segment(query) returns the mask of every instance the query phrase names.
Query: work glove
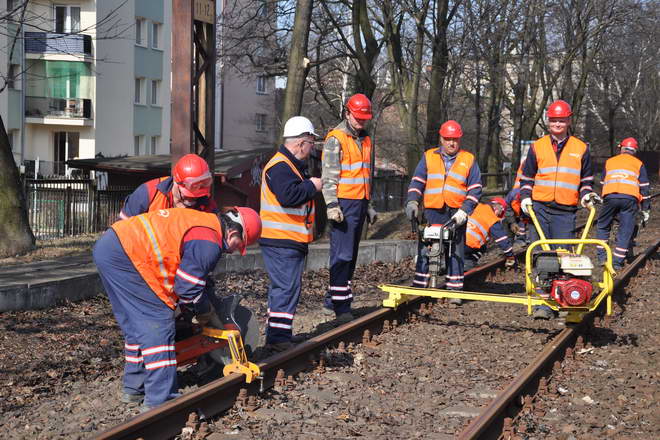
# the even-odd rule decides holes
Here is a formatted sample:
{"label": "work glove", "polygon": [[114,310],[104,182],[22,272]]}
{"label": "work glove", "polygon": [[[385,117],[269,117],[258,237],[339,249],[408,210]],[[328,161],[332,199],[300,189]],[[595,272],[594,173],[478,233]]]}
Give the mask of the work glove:
{"label": "work glove", "polygon": [[209,303],[209,311],[202,313],[196,313],[193,319],[193,323],[197,324],[203,327],[207,326],[212,319],[217,316],[214,307]]}
{"label": "work glove", "polygon": [[516,264],[516,261],[514,256],[508,256],[506,259],[505,263],[505,267],[508,269],[514,268]]}
{"label": "work glove", "polygon": [[644,210],[646,211],[642,211],[642,215],[643,221],[644,223],[648,223],[648,222],[650,218],[650,210]]}
{"label": "work glove", "polygon": [[341,208],[338,206],[333,206],[335,207],[328,208],[327,211],[327,216],[328,220],[333,221],[339,223],[343,222],[344,218]]}
{"label": "work glove", "polygon": [[410,200],[407,204],[405,208],[405,214],[409,220],[411,220],[418,217],[419,205],[417,201]]}
{"label": "work glove", "polygon": [[466,212],[461,209],[459,209],[452,217],[451,219],[454,220],[455,224],[459,226],[463,225],[467,220],[468,216]]}
{"label": "work glove", "polygon": [[532,205],[532,199],[530,198],[526,198],[521,201],[521,208],[524,213],[528,215],[529,215],[529,207],[533,206]]}
{"label": "work glove", "polygon": [[372,225],[378,221],[378,214],[375,209],[371,207],[371,204],[367,209],[367,219],[369,220],[369,224]]}
{"label": "work glove", "polygon": [[595,203],[602,203],[602,200],[600,196],[593,192],[591,192],[584,195],[581,200],[581,206],[585,208],[592,208]]}

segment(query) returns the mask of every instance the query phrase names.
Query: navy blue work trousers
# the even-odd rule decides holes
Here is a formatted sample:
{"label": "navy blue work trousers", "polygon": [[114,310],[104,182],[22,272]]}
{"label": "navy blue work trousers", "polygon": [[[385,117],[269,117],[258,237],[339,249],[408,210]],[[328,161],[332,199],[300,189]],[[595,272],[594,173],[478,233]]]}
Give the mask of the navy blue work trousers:
{"label": "navy blue work trousers", "polygon": [[[630,198],[616,197],[612,197],[608,195],[604,199],[604,204],[600,210],[597,222],[597,230],[596,237],[607,242],[609,238],[612,224],[616,217],[619,223],[615,246],[612,251],[613,255],[613,264],[618,265],[623,265],[627,256],[632,254],[632,238],[636,221],[636,216],[639,210],[639,205],[637,199],[631,196]],[[598,249],[598,255],[599,261],[604,262],[606,257],[605,250],[599,246]]]}
{"label": "navy blue work trousers", "polygon": [[[551,207],[541,202],[533,201],[533,209],[542,230],[546,239],[571,239],[575,238],[576,211],[567,211]],[[536,228],[532,225],[530,233],[531,242],[539,240],[539,236]]]}
{"label": "navy blue work trousers", "polygon": [[[449,255],[445,255],[445,261],[447,269],[446,280],[446,286],[448,290],[462,290],[464,282],[464,248],[466,229],[466,224],[455,229],[453,244],[453,252]],[[418,248],[417,260],[413,282],[414,287],[427,287],[429,276],[429,262],[425,252],[422,252],[423,246],[419,245]],[[442,225],[447,223],[458,209],[445,206],[443,209],[425,209],[424,214],[429,225]]]}
{"label": "navy blue work trousers", "polygon": [[331,221],[330,242],[330,281],[325,300],[325,306],[334,310],[337,316],[350,311],[353,297],[351,283],[356,265],[363,226],[367,215],[368,200],[337,199],[345,220],[340,223]]}
{"label": "navy blue work trousers", "polygon": [[149,287],[138,272],[124,251],[114,230],[108,229],[96,243],[93,252],[93,258],[112,307],[113,312],[124,336],[125,364],[123,383],[124,392],[131,394],[145,394],[145,406],[153,407],[178,396],[177,389],[174,310],[168,307]]}
{"label": "navy blue work trousers", "polygon": [[260,246],[265,265],[271,281],[268,291],[268,318],[266,332],[266,344],[272,344],[290,341],[292,336],[293,321],[301,292],[302,278],[305,262],[305,253],[298,249],[269,246]]}

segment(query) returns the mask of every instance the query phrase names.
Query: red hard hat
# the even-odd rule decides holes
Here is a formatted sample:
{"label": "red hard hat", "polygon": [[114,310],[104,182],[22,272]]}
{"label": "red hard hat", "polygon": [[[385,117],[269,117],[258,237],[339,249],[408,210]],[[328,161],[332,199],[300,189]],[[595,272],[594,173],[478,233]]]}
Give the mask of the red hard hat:
{"label": "red hard hat", "polygon": [[241,255],[245,255],[247,246],[255,243],[260,238],[262,229],[262,223],[258,213],[250,207],[235,207],[238,213],[239,220],[243,228],[243,247],[240,249]]}
{"label": "red hard hat", "polygon": [[560,100],[556,100],[548,106],[546,114],[548,118],[559,118],[570,117],[572,114],[572,110],[570,105],[566,101]]}
{"label": "red hard hat", "polygon": [[372,107],[371,102],[367,96],[359,93],[352,96],[348,101],[346,105],[347,109],[352,113],[355,118],[360,119],[367,120],[372,119]]}
{"label": "red hard hat", "polygon": [[624,139],[623,139],[619,145],[620,148],[628,148],[636,150],[638,149],[638,144],[635,138],[629,137]]}
{"label": "red hard hat", "polygon": [[180,159],[176,164],[173,171],[173,176],[174,180],[179,186],[181,193],[186,197],[198,198],[210,195],[210,191],[213,179],[206,161],[196,154],[187,154]]}
{"label": "red hard hat", "polygon": [[444,138],[448,138],[453,139],[462,137],[463,133],[462,129],[459,123],[453,120],[449,120],[441,125],[439,132],[440,136]]}
{"label": "red hard hat", "polygon": [[499,204],[503,208],[503,212],[501,216],[502,218],[507,209],[507,203],[504,198],[499,197],[495,197],[489,202],[492,204]]}

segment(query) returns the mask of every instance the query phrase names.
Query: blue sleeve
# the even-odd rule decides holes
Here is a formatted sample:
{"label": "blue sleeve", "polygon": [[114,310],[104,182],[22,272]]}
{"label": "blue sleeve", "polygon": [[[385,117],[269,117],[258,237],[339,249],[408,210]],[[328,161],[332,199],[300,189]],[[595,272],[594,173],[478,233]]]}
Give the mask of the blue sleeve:
{"label": "blue sleeve", "polygon": [[579,194],[580,192],[580,199],[589,193],[593,192],[593,183],[594,179],[593,172],[593,167],[590,153],[590,149],[588,146],[582,158],[581,176],[580,187]]}
{"label": "blue sleeve", "polygon": [[208,275],[212,273],[222,254],[222,249],[216,238],[210,232],[209,228],[192,228],[186,235],[182,249],[181,261],[176,273],[174,289],[179,298],[181,303],[192,307],[195,313],[206,313],[209,309],[209,299],[206,293],[206,288],[208,281]]}
{"label": "blue sleeve", "polygon": [[426,155],[423,155],[415,170],[415,172],[410,184],[408,190],[407,202],[411,201],[415,201],[419,202],[422,198],[424,193],[427,179],[427,168],[425,159]]}
{"label": "blue sleeve", "polygon": [[522,176],[520,180],[520,199],[531,198],[535,179],[538,169],[537,160],[533,146],[528,149],[528,154],[522,168]]}
{"label": "blue sleeve", "polygon": [[132,217],[147,212],[149,207],[149,196],[146,184],[141,184],[138,188],[125,199],[123,208],[118,216],[122,219]]}
{"label": "blue sleeve", "polygon": [[641,208],[643,210],[650,210],[651,208],[650,190],[650,186],[647,172],[643,164],[640,169],[639,184],[640,182],[640,193],[642,197]]}
{"label": "blue sleeve", "polygon": [[511,202],[515,200],[521,190],[518,188],[512,188],[508,193],[506,196],[505,201],[506,201],[508,206],[510,207],[511,206]]}
{"label": "blue sleeve", "polygon": [[463,202],[461,208],[464,211],[469,215],[473,212],[480,200],[482,193],[482,186],[480,169],[476,158],[469,172],[466,184],[467,186],[467,193],[466,198]]}
{"label": "blue sleeve", "polygon": [[510,238],[506,232],[504,226],[501,221],[494,223],[489,232],[494,241],[496,242],[506,256],[513,256],[513,250]]}
{"label": "blue sleeve", "polygon": [[266,173],[266,183],[270,189],[275,195],[279,203],[284,207],[297,207],[313,199],[317,191],[313,183],[309,179],[301,180],[286,163],[280,162],[269,169]]}

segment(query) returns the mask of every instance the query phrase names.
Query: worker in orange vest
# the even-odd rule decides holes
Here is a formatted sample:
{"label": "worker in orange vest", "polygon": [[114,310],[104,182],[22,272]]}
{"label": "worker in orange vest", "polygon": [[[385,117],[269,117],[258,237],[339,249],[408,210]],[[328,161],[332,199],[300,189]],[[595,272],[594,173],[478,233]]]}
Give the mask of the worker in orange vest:
{"label": "worker in orange vest", "polygon": [[[549,134],[538,139],[530,148],[522,169],[521,186],[521,209],[525,214],[529,214],[529,207],[532,206],[545,237],[549,239],[575,238],[575,226],[578,203],[585,207],[592,207],[594,202],[602,200],[593,190],[593,175],[591,158],[588,145],[577,138],[568,134],[571,123],[572,109],[568,103],[562,100],[557,100],[550,104],[546,111],[548,122]],[[554,314],[548,306],[538,306],[532,315],[536,319],[550,319]],[[539,238],[536,231],[532,229],[532,242]]]}
{"label": "worker in orange vest", "polygon": [[363,94],[357,93],[347,101],[345,108],[345,119],[327,134],[323,148],[322,159],[322,191],[327,207],[327,215],[330,225],[330,278],[324,306],[329,313],[334,313],[339,323],[347,322],[353,319],[351,308],[353,296],[351,284],[357,260],[363,225],[366,218],[372,225],[377,219],[377,213],[370,204],[371,192],[371,174],[375,156],[370,136],[365,129],[367,124],[373,117],[371,100]]}
{"label": "worker in orange vest", "polygon": [[[453,220],[456,226],[454,236],[454,255],[446,255],[446,287],[450,290],[462,290],[464,283],[464,248],[467,220],[478,204],[482,193],[482,187],[480,170],[473,154],[461,148],[462,129],[459,123],[451,119],[442,124],[439,131],[440,137],[440,146],[426,150],[417,166],[408,189],[408,199],[405,210],[408,219],[419,216],[419,201],[424,200],[424,216],[430,225],[444,225]],[[429,262],[420,242],[413,284],[416,287],[427,287],[429,275]],[[449,303],[460,305],[463,300],[452,298]]]}
{"label": "worker in orange vest", "polygon": [[136,215],[161,209],[176,208],[191,208],[205,212],[217,212],[217,205],[210,196],[213,179],[206,161],[201,157],[195,154],[187,154],[179,159],[175,165],[172,176],[158,178],[150,180],[142,184],[132,193],[126,199],[119,215],[120,219],[125,219]]}
{"label": "worker in orange vest", "polygon": [[266,348],[278,352],[288,349],[298,340],[292,334],[293,322],[301,291],[302,277],[309,243],[313,241],[313,234],[315,215],[314,197],[321,188],[321,179],[309,176],[306,160],[312,151],[317,136],[311,121],[303,116],[296,116],[289,119],[284,126],[283,133],[284,143],[265,166],[262,173],[260,214],[263,226],[260,243],[263,260],[271,281],[268,291],[268,319],[266,327]]}
{"label": "worker in orange vest", "polygon": [[523,158],[519,167],[513,187],[506,196],[505,200],[508,206],[511,207],[511,214],[507,210],[507,214],[511,218],[507,218],[507,222],[510,226],[510,230],[514,233],[514,244],[521,244],[525,245],[528,243],[527,234],[527,227],[530,221],[529,217],[521,211],[520,188],[520,179],[522,176],[522,166],[524,162]]}
{"label": "worker in orange vest", "polygon": [[516,265],[511,241],[502,222],[507,209],[507,203],[502,197],[495,197],[488,203],[479,203],[473,212],[468,218],[466,237],[465,266],[466,271],[475,267],[485,251],[489,237],[492,237],[501,249],[507,258],[504,267],[511,268]]}
{"label": "worker in orange vest", "polygon": [[[635,155],[638,149],[638,144],[635,138],[630,137],[625,139],[619,144],[620,154],[610,158],[606,162],[603,173],[603,182],[602,194],[604,201],[604,207],[600,210],[597,225],[597,238],[608,242],[612,223],[615,218],[620,222],[616,238],[616,244],[613,251],[613,263],[615,271],[623,268],[627,256],[632,254],[632,241],[637,215],[641,207],[644,223],[649,220],[651,207],[649,191],[649,180],[644,164]],[[601,263],[605,261],[605,252],[603,248],[598,246],[598,256]]]}
{"label": "worker in orange vest", "polygon": [[190,209],[173,208],[154,211],[116,222],[103,234],[94,247],[93,257],[103,284],[124,337],[125,365],[121,401],[128,403],[143,401],[143,409],[149,409],[178,396],[176,376],[175,328],[175,307],[181,302],[193,310],[200,325],[206,324],[215,313],[205,288],[208,273],[212,273],[222,254],[238,251],[244,256],[246,246],[256,242],[261,232],[261,220],[253,209],[238,207],[221,214],[205,213]]}

